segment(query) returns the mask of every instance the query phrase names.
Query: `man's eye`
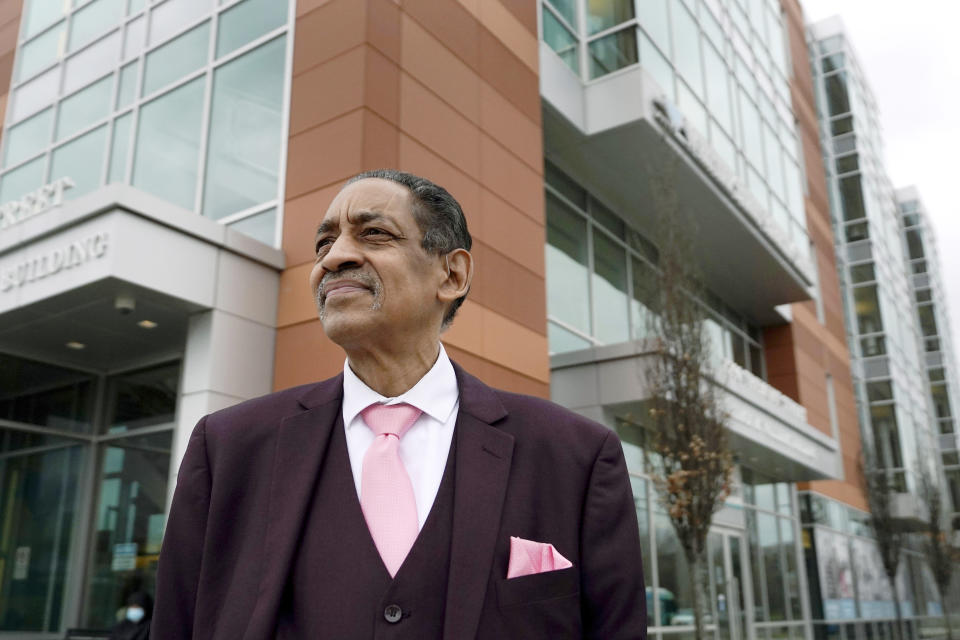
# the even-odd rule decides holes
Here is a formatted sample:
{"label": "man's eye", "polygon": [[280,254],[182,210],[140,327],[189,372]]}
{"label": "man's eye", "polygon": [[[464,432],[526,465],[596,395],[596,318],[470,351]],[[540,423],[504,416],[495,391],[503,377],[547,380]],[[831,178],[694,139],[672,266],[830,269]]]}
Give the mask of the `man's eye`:
{"label": "man's eye", "polygon": [[394,236],[392,234],[383,229],[377,228],[368,228],[363,231],[361,235],[364,237],[378,239],[384,239],[391,238]]}
{"label": "man's eye", "polygon": [[328,237],[317,240],[315,248],[318,254],[326,251],[333,243],[335,239]]}

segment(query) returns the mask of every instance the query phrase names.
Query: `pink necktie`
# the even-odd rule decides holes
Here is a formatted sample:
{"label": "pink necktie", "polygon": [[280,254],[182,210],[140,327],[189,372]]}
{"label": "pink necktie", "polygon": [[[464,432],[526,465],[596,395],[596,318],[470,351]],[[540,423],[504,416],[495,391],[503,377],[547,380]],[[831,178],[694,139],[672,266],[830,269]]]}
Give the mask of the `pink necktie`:
{"label": "pink necktie", "polygon": [[408,404],[387,405],[372,404],[361,412],[363,419],[376,436],[366,453],[363,461],[360,500],[363,513],[373,540],[391,577],[395,575],[418,536],[419,528],[415,498],[411,481],[399,455],[400,439],[423,412]]}

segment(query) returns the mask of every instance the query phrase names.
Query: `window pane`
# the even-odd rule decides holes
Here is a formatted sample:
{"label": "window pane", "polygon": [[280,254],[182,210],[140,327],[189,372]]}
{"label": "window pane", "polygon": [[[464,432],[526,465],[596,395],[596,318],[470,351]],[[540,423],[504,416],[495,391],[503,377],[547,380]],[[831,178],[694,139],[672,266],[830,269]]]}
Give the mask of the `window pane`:
{"label": "window pane", "polygon": [[12,127],[5,132],[6,142],[3,165],[8,166],[14,165],[44,148],[49,144],[51,133],[50,129],[52,122],[52,109],[48,109]]}
{"label": "window pane", "polygon": [[[226,54],[248,43],[262,35],[285,24],[287,20],[288,2],[273,0],[246,0],[222,13],[219,19],[217,41],[216,58]],[[544,12],[545,17],[550,12]]]}
{"label": "window pane", "polygon": [[212,0],[168,0],[162,4],[156,6],[151,12],[150,42],[151,46],[165,40],[211,11]]}
{"label": "window pane", "polygon": [[127,60],[138,55],[143,50],[145,37],[146,23],[146,16],[141,16],[128,23],[126,30],[123,51],[123,59]]}
{"label": "window pane", "polygon": [[203,212],[205,216],[217,219],[276,198],[281,146],[282,106],[285,53],[285,38],[280,37],[235,60],[220,68],[215,72]]}
{"label": "window pane", "polygon": [[[4,514],[3,552],[7,561],[0,564],[0,579],[5,588],[0,603],[0,631],[27,632],[60,631],[60,614],[70,562],[69,552],[75,524],[85,522],[78,514],[78,492],[87,452],[86,447],[64,443],[64,447],[11,455],[4,450],[4,464],[0,465],[0,513]],[[57,445],[57,441],[48,436],[31,435],[30,447]],[[0,441],[6,442],[23,432],[0,430]],[[13,558],[25,559],[28,569],[24,571]],[[33,637],[15,634],[8,637]]]}
{"label": "window pane", "polygon": [[178,391],[180,363],[171,363],[117,376],[110,381],[107,401],[108,405],[107,423],[105,433],[114,434],[151,426],[173,423]]}
{"label": "window pane", "polygon": [[[0,353],[0,389],[5,390],[0,402],[0,418],[32,425],[76,432],[87,432],[91,431],[95,399],[95,377],[89,374]],[[0,448],[10,450],[4,445],[0,444]]]}
{"label": "window pane", "polygon": [[67,199],[73,199],[90,192],[100,186],[107,130],[107,126],[103,126],[82,136],[55,150],[52,155],[51,164],[51,174],[54,178],[69,177],[73,179],[75,186],[65,192]]}
{"label": "window pane", "polygon": [[855,310],[857,315],[859,331],[862,334],[878,332],[883,330],[877,295],[876,285],[858,287],[854,289]]}
{"label": "window pane", "polygon": [[587,226],[585,220],[562,205],[554,196],[547,194],[547,241],[546,258],[549,314],[585,334],[590,335],[590,320],[588,286],[588,268]]}
{"label": "window pane", "polygon": [[658,307],[658,284],[657,275],[650,266],[632,257],[631,261],[632,269],[632,282],[633,294],[631,300],[631,308],[633,328],[633,339],[642,339],[650,333],[655,312]]}
{"label": "window pane", "polygon": [[551,354],[573,351],[584,349],[592,346],[592,343],[552,322],[548,322],[548,336],[549,350]]}
{"label": "window pane", "polygon": [[623,342],[629,340],[626,259],[625,250],[603,234],[595,231],[594,236],[594,262],[593,289],[594,317],[596,322],[595,337],[600,341],[607,344]]}
{"label": "window pane", "polygon": [[[652,559],[650,545],[650,513],[646,490],[647,480],[631,476],[630,480],[638,522],[643,562],[645,584],[652,587],[653,583],[651,572],[652,564]],[[648,615],[653,615],[652,598],[652,589],[647,589]]]}
{"label": "window pane", "polygon": [[73,14],[71,21],[71,31],[69,45],[69,51],[73,51],[91,40],[96,36],[116,26],[123,16],[124,8],[124,0],[94,0]]}
{"label": "window pane", "polygon": [[132,104],[136,94],[136,90],[137,74],[139,65],[139,61],[134,61],[121,69],[119,76],[119,85],[117,93],[117,109],[122,109]]}
{"label": "window pane", "polygon": [[52,103],[57,95],[60,75],[60,67],[56,66],[25,84],[16,90],[13,103],[12,121],[17,121]]}
{"label": "window pane", "polygon": [[[662,90],[668,98],[674,99],[674,72],[668,60],[656,47],[650,39],[645,36],[641,36],[640,49],[640,59],[643,66],[653,77]],[[642,7],[648,3],[641,3]]]}
{"label": "window pane", "polygon": [[685,7],[678,3],[671,4],[673,22],[674,52],[675,63],[679,72],[691,86],[695,93],[699,96],[703,96],[703,85],[700,56],[700,42],[699,31],[693,17]]}
{"label": "window pane", "polygon": [[118,182],[125,182],[130,133],[132,122],[132,115],[129,113],[115,120],[113,137],[111,147],[111,156],[109,173],[107,183]]}
{"label": "window pane", "polygon": [[549,4],[558,10],[559,14],[573,27],[577,29],[576,0],[549,0]]}
{"label": "window pane", "polygon": [[758,542],[763,558],[769,608],[769,620],[774,621],[785,619],[786,613],[784,604],[783,569],[780,556],[780,545],[778,539],[777,517],[764,513],[757,513]]}
{"label": "window pane", "polygon": [[25,194],[42,186],[46,158],[42,156],[6,174],[0,180],[0,202],[6,203],[18,199]]}
{"label": "window pane", "polygon": [[69,93],[87,84],[91,81],[115,69],[120,53],[121,36],[119,30],[78,53],[66,61],[64,73],[64,93]]}
{"label": "window pane", "polygon": [[646,34],[664,51],[670,52],[669,24],[667,9],[667,0],[644,0],[637,3],[638,21]]}
{"label": "window pane", "polygon": [[29,38],[55,22],[66,15],[67,5],[61,0],[25,0],[23,7],[23,14],[21,38]]}
{"label": "window pane", "polygon": [[210,26],[208,21],[155,50],[146,56],[142,96],[148,95],[168,84],[198,69],[206,63],[207,59]]}
{"label": "window pane", "polygon": [[593,79],[638,62],[636,30],[633,26],[593,41],[589,44],[590,62],[590,78]]}
{"label": "window pane", "polygon": [[[668,516],[657,507],[654,517],[656,536],[656,546],[659,574],[659,590],[657,594],[660,606],[660,619],[652,623],[666,626],[677,624],[692,624],[693,595],[685,555]],[[647,615],[654,615],[649,610]]]}
{"label": "window pane", "polygon": [[117,611],[124,606],[124,597],[138,588],[151,593],[155,592],[156,567],[165,519],[167,483],[169,473],[172,430],[120,439],[101,446],[99,487],[93,536],[96,542],[87,580],[87,603],[84,626],[107,629],[116,624]]}
{"label": "window pane", "polygon": [[850,111],[849,97],[847,92],[845,74],[839,73],[835,75],[830,76],[825,80],[829,113],[834,116],[844,114]]}
{"label": "window pane", "polygon": [[843,208],[844,219],[849,221],[864,218],[866,214],[861,185],[860,175],[858,174],[839,179],[840,192]]}
{"label": "window pane", "polygon": [[194,210],[201,128],[204,79],[201,77],[148,103],[141,108],[134,159],[133,185],[189,210]]}
{"label": "window pane", "polygon": [[56,140],[60,140],[82,129],[107,116],[110,111],[110,103],[113,80],[113,75],[106,77],[66,99],[61,102],[56,131]]}
{"label": "window pane", "polygon": [[560,22],[549,10],[543,10],[543,39],[558,55],[571,70],[579,74],[579,67],[578,54],[579,48],[577,39]]}
{"label": "window pane", "polygon": [[720,54],[713,46],[706,44],[704,48],[704,53],[707,83],[707,97],[712,115],[717,118],[723,128],[728,132],[732,132],[732,117],[730,105],[729,74]]}
{"label": "window pane", "polygon": [[268,245],[273,246],[275,241],[276,221],[276,208],[271,209],[230,224],[230,228],[245,234]]}
{"label": "window pane", "polygon": [[588,33],[593,34],[607,29],[634,18],[633,0],[595,0],[586,3]]}
{"label": "window pane", "polygon": [[22,46],[19,52],[15,80],[19,81],[29,77],[58,60],[60,56],[60,49],[65,27],[61,24]]}
{"label": "window pane", "polygon": [[129,4],[128,15],[133,15],[140,11],[144,8],[146,4],[146,0],[129,0]]}

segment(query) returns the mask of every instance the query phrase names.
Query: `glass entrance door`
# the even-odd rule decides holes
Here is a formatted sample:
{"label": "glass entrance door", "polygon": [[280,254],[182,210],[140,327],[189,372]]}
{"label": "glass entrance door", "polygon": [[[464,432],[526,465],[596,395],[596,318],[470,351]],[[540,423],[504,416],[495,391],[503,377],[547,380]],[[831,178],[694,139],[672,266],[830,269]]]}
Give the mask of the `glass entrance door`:
{"label": "glass entrance door", "polygon": [[748,569],[742,551],[744,547],[743,533],[718,529],[710,533],[708,540],[708,563],[710,574],[710,592],[712,599],[712,607],[717,625],[718,640],[747,640],[751,637],[747,612],[747,600],[744,591],[744,574]]}

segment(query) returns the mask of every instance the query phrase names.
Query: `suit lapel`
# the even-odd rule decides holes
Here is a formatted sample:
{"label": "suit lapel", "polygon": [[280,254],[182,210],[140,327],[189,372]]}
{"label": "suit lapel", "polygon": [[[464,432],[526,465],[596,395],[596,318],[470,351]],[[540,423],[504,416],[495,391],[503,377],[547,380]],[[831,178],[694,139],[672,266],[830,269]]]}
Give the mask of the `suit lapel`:
{"label": "suit lapel", "polygon": [[261,578],[256,602],[243,640],[265,640],[273,637],[281,597],[286,584],[295,548],[300,538],[304,520],[320,469],[333,429],[342,424],[341,408],[343,386],[341,376],[317,384],[299,399],[303,411],[283,419],[279,427],[270,490],[269,516],[267,520]]}
{"label": "suit lapel", "polygon": [[511,464],[514,441],[512,436],[491,425],[507,415],[495,392],[454,364],[460,388],[460,405],[456,427],[457,431],[454,507],[450,562],[443,637],[448,640],[475,637],[488,584]]}

